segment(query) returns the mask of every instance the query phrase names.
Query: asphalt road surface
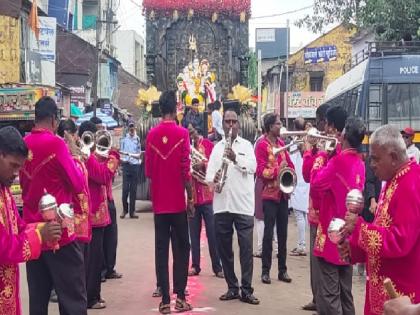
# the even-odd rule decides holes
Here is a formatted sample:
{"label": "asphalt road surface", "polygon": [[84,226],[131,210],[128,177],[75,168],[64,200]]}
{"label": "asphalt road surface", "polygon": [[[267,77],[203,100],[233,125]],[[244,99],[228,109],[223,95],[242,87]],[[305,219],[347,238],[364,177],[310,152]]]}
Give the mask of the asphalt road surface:
{"label": "asphalt road surface", "polygon": [[[223,302],[218,299],[227,289],[224,279],[216,278],[212,273],[206,238],[203,230],[201,246],[202,250],[202,271],[198,277],[190,277],[187,288],[190,293],[188,300],[192,303],[194,310],[184,314],[239,314],[243,315],[252,314],[285,314],[292,315],[305,314],[310,315],[314,312],[302,311],[300,307],[311,300],[309,276],[309,257],[297,257],[287,256],[288,274],[294,279],[290,285],[276,280],[277,273],[274,268],[271,273],[272,281],[271,285],[262,284],[260,280],[261,270],[261,259],[254,258],[254,274],[253,283],[255,290],[255,296],[260,299],[261,305],[255,306],[243,303],[238,300]],[[123,278],[118,280],[110,280],[102,284],[102,297],[107,301],[107,308],[102,310],[89,310],[89,314],[96,315],[121,315],[158,314],[157,307],[161,299],[152,298],[152,293],[155,288],[154,245],[154,236],[153,217],[150,212],[139,212],[140,219],[119,219],[121,208],[121,186],[116,182],[114,193],[118,214],[119,242],[118,246],[117,271],[123,274]],[[357,314],[363,314],[364,296],[364,278],[356,275],[353,278],[353,292]],[[25,269],[23,264],[21,270],[21,291],[23,314],[28,314],[28,298]],[[296,246],[297,230],[293,213],[289,221],[288,251]],[[235,238],[234,242],[235,256],[235,265],[238,277],[240,276],[237,242]],[[150,203],[137,201],[136,210],[145,210],[150,209]],[[59,315],[57,304],[50,304],[50,315]],[[278,264],[273,263],[273,268]]]}

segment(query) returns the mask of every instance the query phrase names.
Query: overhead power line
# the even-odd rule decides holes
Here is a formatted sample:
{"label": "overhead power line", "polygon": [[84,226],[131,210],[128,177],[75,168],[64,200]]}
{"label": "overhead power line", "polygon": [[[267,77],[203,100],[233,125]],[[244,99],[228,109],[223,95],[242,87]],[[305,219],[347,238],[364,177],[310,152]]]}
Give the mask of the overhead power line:
{"label": "overhead power line", "polygon": [[314,7],[314,5],[309,5],[311,6],[308,6],[293,10],[281,13],[268,15],[260,16],[251,17],[250,20],[260,19],[267,18],[276,17],[291,14],[306,10]]}

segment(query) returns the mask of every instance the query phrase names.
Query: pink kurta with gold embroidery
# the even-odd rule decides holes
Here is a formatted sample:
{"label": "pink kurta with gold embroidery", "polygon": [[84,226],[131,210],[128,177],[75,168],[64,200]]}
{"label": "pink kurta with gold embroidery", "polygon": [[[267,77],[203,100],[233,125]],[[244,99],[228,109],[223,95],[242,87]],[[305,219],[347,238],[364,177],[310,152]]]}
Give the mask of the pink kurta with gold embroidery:
{"label": "pink kurta with gold embroidery", "polygon": [[384,302],[389,299],[383,286],[384,279],[388,277],[392,280],[394,287],[398,294],[409,296],[413,303],[420,303],[420,199],[419,189],[420,185],[420,167],[414,162],[410,162],[402,167],[395,177],[387,182],[380,195],[376,214],[373,223],[367,223],[360,217],[350,241],[351,246],[352,262],[367,262],[367,273],[365,311],[365,315],[378,315],[383,313]]}
{"label": "pink kurta with gold embroidery", "polygon": [[92,231],[90,214],[91,204],[89,188],[88,183],[88,173],[86,168],[83,162],[79,158],[75,158],[75,163],[82,173],[84,179],[83,192],[78,194],[73,197],[73,204],[75,215],[75,220],[74,218],[75,225],[75,229],[76,239],[84,243],[88,243],[91,239],[91,235]]}
{"label": "pink kurta with gold embroidery", "polygon": [[36,230],[36,224],[26,225],[19,216],[13,199],[9,189],[0,184],[0,315],[21,315],[19,291],[19,270],[18,263],[39,258],[41,251],[41,240],[40,236]]}
{"label": "pink kurta with gold embroidery", "polygon": [[[38,208],[40,199],[43,195],[45,190],[56,198],[58,205],[65,203],[71,204],[74,196],[82,193],[84,182],[83,175],[73,159],[65,142],[50,131],[45,129],[33,129],[30,135],[26,136],[24,139],[29,150],[28,157],[21,171],[19,176],[22,189],[23,209],[23,217],[26,223],[30,223],[43,222],[42,216]],[[64,228],[62,236],[58,245],[63,246],[73,241],[76,237],[74,229]],[[44,251],[53,249],[44,244]]]}
{"label": "pink kurta with gold embroidery", "polygon": [[[213,191],[211,187],[203,184],[198,181],[193,177],[193,183],[194,187],[193,194],[194,200],[194,204],[197,205],[211,204],[213,200]],[[207,139],[201,137],[196,146],[196,149],[209,160],[209,158],[214,146],[212,142]],[[207,163],[206,166],[207,169]]]}
{"label": "pink kurta with gold embroidery", "polygon": [[256,172],[257,176],[263,180],[262,200],[271,200],[279,202],[283,195],[284,194],[280,191],[278,177],[281,170],[280,165],[282,161],[286,162],[288,167],[294,169],[294,166],[287,151],[280,152],[276,157],[273,153],[273,148],[280,148],[284,146],[284,143],[279,138],[275,144],[271,144],[267,136],[264,136],[258,143],[255,149],[257,164],[257,170]]}
{"label": "pink kurta with gold embroidery", "polygon": [[88,181],[92,207],[91,208],[91,217],[92,227],[104,227],[110,224],[111,220],[108,208],[107,191],[107,185],[113,178],[118,167],[118,160],[115,153],[112,150],[105,162],[100,162],[98,157],[94,154],[91,154],[85,164],[88,171]]}
{"label": "pink kurta with gold embroidery", "polygon": [[190,163],[190,142],[189,133],[187,129],[176,125],[175,121],[163,120],[160,124],[150,130],[146,140],[145,165],[145,174],[151,181],[150,188],[154,214],[172,214],[185,212],[187,207],[186,203],[185,184],[191,180]]}
{"label": "pink kurta with gold embroidery", "polygon": [[[317,170],[324,166],[328,159],[326,152],[320,151],[316,149],[312,149],[314,150],[309,150],[304,153],[303,158],[302,173],[303,177],[306,182],[311,183],[311,174],[312,170]],[[310,188],[309,204],[308,215],[308,220],[311,225],[317,226],[319,222],[319,211],[323,194],[316,193]]]}
{"label": "pink kurta with gold embroidery", "polygon": [[320,196],[321,202],[319,213],[319,222],[314,247],[314,255],[323,258],[328,262],[337,265],[344,265],[349,264],[340,258],[338,251],[337,246],[330,241],[327,235],[328,226],[333,218],[344,218],[347,211],[345,202],[347,193],[354,188],[363,191],[365,179],[365,165],[358,152],[354,150],[347,149],[331,158],[325,166],[317,169],[314,167],[311,174],[311,192]]}

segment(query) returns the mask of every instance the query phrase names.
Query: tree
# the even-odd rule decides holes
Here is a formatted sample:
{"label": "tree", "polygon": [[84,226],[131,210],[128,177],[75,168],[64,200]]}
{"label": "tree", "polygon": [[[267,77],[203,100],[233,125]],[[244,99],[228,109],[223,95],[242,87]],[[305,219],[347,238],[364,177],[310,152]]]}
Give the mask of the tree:
{"label": "tree", "polygon": [[321,32],[329,25],[335,23],[355,23],[357,26],[375,30],[378,39],[385,40],[394,40],[409,39],[418,36],[418,31],[420,28],[420,23],[419,19],[420,13],[420,0],[318,0],[314,0],[314,14],[306,16],[297,22],[298,26],[306,26],[315,32]]}

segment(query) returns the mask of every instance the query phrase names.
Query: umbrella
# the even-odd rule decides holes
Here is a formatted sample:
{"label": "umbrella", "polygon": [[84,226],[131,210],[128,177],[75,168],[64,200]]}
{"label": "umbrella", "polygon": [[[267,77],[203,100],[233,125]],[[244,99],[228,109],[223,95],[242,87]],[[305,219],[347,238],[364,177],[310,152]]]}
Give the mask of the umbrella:
{"label": "umbrella", "polygon": [[70,115],[71,117],[75,117],[79,118],[79,117],[83,116],[83,114],[79,107],[78,108],[75,104],[71,104],[70,107]]}
{"label": "umbrella", "polygon": [[[100,118],[105,126],[108,128],[106,129],[112,129],[118,126],[118,122],[111,117],[102,112],[99,108],[96,112],[96,117]],[[78,126],[85,121],[89,121],[93,116],[93,112],[83,114],[76,122],[77,127]]]}

